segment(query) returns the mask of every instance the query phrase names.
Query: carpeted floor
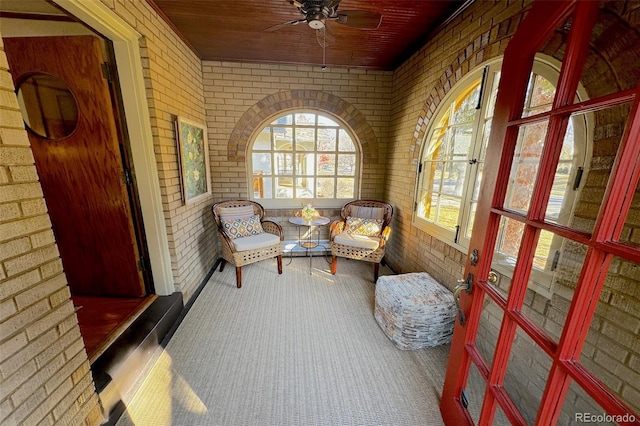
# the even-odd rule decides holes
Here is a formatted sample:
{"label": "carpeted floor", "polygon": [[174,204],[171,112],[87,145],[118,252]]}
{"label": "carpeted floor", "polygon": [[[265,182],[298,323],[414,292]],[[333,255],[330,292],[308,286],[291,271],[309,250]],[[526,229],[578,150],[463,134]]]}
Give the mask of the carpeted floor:
{"label": "carpeted floor", "polygon": [[[278,276],[274,260],[261,262],[243,267],[243,288],[238,290],[235,285],[235,268],[228,264],[223,273],[216,271],[201,293],[171,340],[130,402],[117,425],[254,425],[443,425],[438,407],[449,349],[448,345],[415,351],[400,351],[385,336],[373,316],[375,289],[372,264],[339,258],[338,273],[332,277],[324,257],[314,257],[311,276],[307,258],[295,258]],[[392,274],[389,269],[381,267],[381,275]]]}

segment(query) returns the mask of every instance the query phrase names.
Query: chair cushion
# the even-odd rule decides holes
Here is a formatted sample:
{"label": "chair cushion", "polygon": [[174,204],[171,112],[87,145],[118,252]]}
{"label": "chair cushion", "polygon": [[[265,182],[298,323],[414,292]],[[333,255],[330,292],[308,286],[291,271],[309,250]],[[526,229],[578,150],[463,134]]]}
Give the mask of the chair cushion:
{"label": "chair cushion", "polygon": [[334,237],[334,243],[352,247],[366,249],[375,250],[379,247],[380,243],[380,239],[377,237],[373,237],[362,235],[354,234],[350,234],[346,232],[342,232]]}
{"label": "chair cushion", "polygon": [[217,209],[217,213],[220,217],[221,220],[234,219],[238,219],[243,218],[250,217],[255,215],[254,211],[253,206],[249,205],[248,206],[232,207],[220,207]]}
{"label": "chair cushion", "polygon": [[349,234],[354,234],[368,236],[376,236],[380,235],[383,221],[376,219],[369,219],[357,217],[353,217],[349,216],[346,222],[345,232]]}
{"label": "chair cushion", "polygon": [[355,217],[369,219],[373,219],[384,220],[384,210],[386,209],[374,207],[355,206],[351,206],[349,215]]}
{"label": "chair cushion", "polygon": [[237,251],[242,251],[253,250],[271,246],[280,243],[280,238],[274,234],[268,233],[262,233],[256,235],[248,236],[235,239],[232,241]]}
{"label": "chair cushion", "polygon": [[225,219],[221,220],[221,223],[225,232],[230,238],[234,239],[260,234],[264,232],[259,217],[254,215],[254,216],[235,219]]}

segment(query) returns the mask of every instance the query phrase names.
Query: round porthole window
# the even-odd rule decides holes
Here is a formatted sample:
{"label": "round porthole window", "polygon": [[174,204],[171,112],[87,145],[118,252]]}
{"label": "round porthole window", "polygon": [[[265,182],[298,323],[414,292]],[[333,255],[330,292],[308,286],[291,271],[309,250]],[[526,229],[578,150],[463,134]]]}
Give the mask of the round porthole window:
{"label": "round porthole window", "polygon": [[73,133],[77,126],[78,120],[78,110],[76,100],[67,85],[56,77],[48,74],[38,73],[29,76],[20,83],[17,92],[18,100],[24,121],[29,130],[44,138],[53,140],[65,138]]}

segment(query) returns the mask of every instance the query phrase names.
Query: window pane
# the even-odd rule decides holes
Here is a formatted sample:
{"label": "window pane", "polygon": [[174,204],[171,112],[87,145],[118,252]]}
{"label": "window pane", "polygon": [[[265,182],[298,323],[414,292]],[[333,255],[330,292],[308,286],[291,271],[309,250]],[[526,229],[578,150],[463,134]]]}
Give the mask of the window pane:
{"label": "window pane", "polygon": [[322,115],[318,115],[318,125],[321,126],[325,126],[338,127],[339,125],[338,123],[331,119],[327,117]]}
{"label": "window pane", "polygon": [[254,150],[271,150],[271,127],[266,127],[258,134],[256,138],[253,146]]}
{"label": "window pane", "polygon": [[336,158],[335,154],[318,154],[318,175],[334,175],[336,168]]}
{"label": "window pane", "polygon": [[252,158],[253,174],[268,175],[272,175],[271,154],[269,153],[252,153]]}
{"label": "window pane", "polygon": [[468,89],[463,92],[461,96],[457,98],[453,105],[452,124],[465,123],[473,121],[475,115],[477,110],[476,109],[480,92],[480,80],[476,80]]}
{"label": "window pane", "polygon": [[332,198],[335,196],[335,192],[334,179],[332,178],[317,178],[317,198]]}
{"label": "window pane", "polygon": [[354,176],[356,167],[356,156],[353,154],[338,154],[338,175]]}
{"label": "window pane", "polygon": [[443,182],[442,193],[447,195],[458,196],[462,196],[462,191],[466,168],[466,163],[454,162],[456,163],[445,163],[445,171],[443,177]]}
{"label": "window pane", "polygon": [[314,125],[316,124],[315,117],[316,119],[316,114],[306,113],[296,113],[295,116],[295,124],[298,125]]}
{"label": "window pane", "polygon": [[436,223],[444,227],[451,229],[455,229],[457,225],[461,205],[460,203],[460,199],[443,196],[439,200],[439,205],[437,213]]}
{"label": "window pane", "polygon": [[314,187],[315,178],[296,178],[295,198],[314,198],[314,191],[315,185]]}
{"label": "window pane", "polygon": [[351,178],[337,178],[337,191],[336,198],[353,198],[355,195],[355,180]]}
{"label": "window pane", "polygon": [[515,156],[512,164],[505,207],[527,214],[533,192],[533,189],[538,170],[538,166],[544,143],[548,122],[525,125],[520,128],[516,145]]}
{"label": "window pane", "polygon": [[[299,197],[313,203],[314,196],[323,199],[356,198],[357,177],[359,172],[359,155],[354,142],[347,131],[334,119],[311,112],[301,112],[276,118],[256,136],[252,143],[251,162],[248,172],[251,176],[253,186],[252,197],[261,199],[270,198],[294,200]],[[293,203],[284,203],[279,206],[293,206]],[[275,176],[267,181],[267,176]],[[345,179],[336,179],[343,175]]]}
{"label": "window pane", "polygon": [[314,175],[316,171],[315,168],[315,154],[311,153],[307,154],[296,154],[296,175],[301,176],[305,176]]}
{"label": "window pane", "polygon": [[278,124],[291,125],[293,122],[293,116],[291,115],[285,115],[283,116],[278,118],[271,123],[272,125],[277,126]]}
{"label": "window pane", "polygon": [[311,128],[296,128],[295,133],[295,149],[298,151],[315,151],[315,129]]}
{"label": "window pane", "polygon": [[289,150],[289,151],[293,149],[293,132],[291,128],[273,128],[274,138],[274,149],[282,151],[285,150]]}
{"label": "window pane", "polygon": [[318,142],[317,151],[336,151],[336,142],[337,138],[335,129],[318,129]]}
{"label": "window pane", "polygon": [[553,84],[543,77],[533,73],[530,78],[525,101],[525,107],[523,112],[523,116],[530,116],[551,110],[553,99],[555,95],[555,88]]}
{"label": "window pane", "polygon": [[339,137],[338,150],[342,152],[355,152],[356,148],[354,142],[345,130],[341,129],[338,131]]}

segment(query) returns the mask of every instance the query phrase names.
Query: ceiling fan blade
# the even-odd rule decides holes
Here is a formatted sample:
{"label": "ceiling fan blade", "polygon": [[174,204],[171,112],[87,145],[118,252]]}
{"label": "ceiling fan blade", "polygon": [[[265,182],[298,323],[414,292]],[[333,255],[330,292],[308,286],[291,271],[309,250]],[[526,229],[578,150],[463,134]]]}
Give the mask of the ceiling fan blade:
{"label": "ceiling fan blade", "polygon": [[339,4],[342,0],[330,0],[326,6],[326,7],[330,9],[338,6]]}
{"label": "ceiling fan blade", "polygon": [[316,30],[316,39],[319,45],[324,48],[335,44],[336,39],[334,34],[329,27],[325,25],[325,27],[321,29]]}
{"label": "ceiling fan blade", "polygon": [[354,28],[365,29],[376,29],[381,25],[382,17],[381,13],[358,10],[345,10],[337,13],[336,20],[337,22]]}
{"label": "ceiling fan blade", "polygon": [[299,19],[295,20],[284,22],[268,28],[263,31],[265,31],[270,32],[275,31],[283,27],[292,25],[296,25],[302,22],[306,22],[306,19]]}

